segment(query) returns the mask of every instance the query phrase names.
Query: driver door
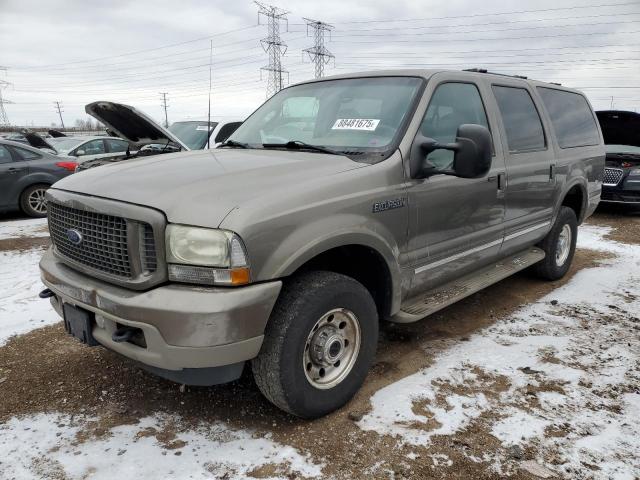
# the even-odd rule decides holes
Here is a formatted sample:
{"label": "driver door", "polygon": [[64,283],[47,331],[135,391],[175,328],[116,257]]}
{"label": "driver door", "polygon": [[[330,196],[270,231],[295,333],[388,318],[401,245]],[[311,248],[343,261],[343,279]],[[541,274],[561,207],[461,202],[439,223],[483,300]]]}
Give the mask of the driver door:
{"label": "driver door", "polygon": [[[478,124],[487,127],[492,133],[493,149],[492,166],[487,176],[475,179],[467,179],[446,175],[433,175],[424,179],[411,179],[409,190],[410,222],[409,231],[409,249],[413,256],[413,281],[411,287],[412,294],[428,289],[494,261],[498,255],[503,239],[503,225],[505,212],[504,185],[505,164],[494,119],[488,116],[481,91],[486,87],[466,80],[461,81],[453,80],[442,80],[434,89],[421,125],[421,134],[442,143],[454,143],[459,125],[465,124]],[[451,169],[454,152],[446,150],[436,150],[427,155],[427,160],[439,169]]]}

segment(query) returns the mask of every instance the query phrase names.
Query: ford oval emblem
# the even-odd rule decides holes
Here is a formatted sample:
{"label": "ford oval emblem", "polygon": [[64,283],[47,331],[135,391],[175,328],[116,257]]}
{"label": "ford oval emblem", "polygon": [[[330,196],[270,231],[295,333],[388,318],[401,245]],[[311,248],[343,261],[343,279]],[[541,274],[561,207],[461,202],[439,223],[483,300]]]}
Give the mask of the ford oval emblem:
{"label": "ford oval emblem", "polygon": [[79,245],[82,241],[83,239],[82,235],[78,230],[74,229],[68,229],[66,233],[68,239],[71,243],[75,245]]}

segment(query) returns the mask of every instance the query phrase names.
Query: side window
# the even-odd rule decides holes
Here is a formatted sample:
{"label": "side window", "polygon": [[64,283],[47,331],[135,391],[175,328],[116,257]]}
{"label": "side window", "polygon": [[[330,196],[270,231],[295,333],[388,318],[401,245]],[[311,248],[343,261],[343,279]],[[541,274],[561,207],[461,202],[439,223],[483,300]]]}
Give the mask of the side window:
{"label": "side window", "polygon": [[225,141],[230,135],[234,133],[237,128],[243,123],[241,122],[230,122],[223,125],[220,129],[214,140],[215,143],[219,143]]}
{"label": "side window", "polygon": [[104,143],[102,139],[97,139],[88,142],[78,147],[77,152],[83,151],[82,155],[93,155],[105,153]]}
{"label": "side window", "polygon": [[492,88],[497,101],[505,129],[509,151],[513,153],[541,150],[546,148],[544,132],[538,112],[528,91],[522,88],[498,86],[494,85]]}
{"label": "side window", "polygon": [[105,139],[105,141],[110,152],[126,152],[128,145],[128,143],[124,141],[115,139]]}
{"label": "side window", "polygon": [[33,160],[41,158],[43,156],[38,153],[22,148],[18,147],[13,147],[15,152],[17,152],[20,157],[24,160]]}
{"label": "side window", "polygon": [[[479,91],[475,85],[467,83],[445,83],[437,87],[432,96],[421,126],[421,133],[426,137],[432,138],[440,143],[450,143],[455,141],[458,127],[463,124],[478,124],[488,128],[488,122]],[[427,156],[427,160],[438,169],[447,169],[453,164],[454,152],[446,150],[437,150],[432,152]]]}
{"label": "side window", "polygon": [[600,141],[597,128],[592,111],[584,97],[579,94],[550,88],[538,87],[538,91],[549,114],[560,148],[567,148],[594,145],[598,145]]}
{"label": "side window", "polygon": [[4,146],[0,144],[0,164],[13,162],[12,157],[12,156],[8,149]]}

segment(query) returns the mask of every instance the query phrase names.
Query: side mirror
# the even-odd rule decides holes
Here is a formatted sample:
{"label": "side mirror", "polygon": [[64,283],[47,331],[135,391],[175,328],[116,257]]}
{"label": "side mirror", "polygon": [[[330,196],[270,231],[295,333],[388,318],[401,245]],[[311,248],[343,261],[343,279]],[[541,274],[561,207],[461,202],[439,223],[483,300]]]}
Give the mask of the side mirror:
{"label": "side mirror", "polygon": [[[464,124],[459,126],[455,143],[441,144],[418,133],[411,150],[410,167],[411,178],[423,178],[431,175],[442,174],[456,176],[463,178],[478,178],[487,174],[490,170],[492,159],[491,136],[489,131],[486,127],[475,124]],[[440,170],[429,164],[426,158],[428,154],[437,149],[449,150],[454,152],[453,168],[449,170]]]}
{"label": "side mirror", "polygon": [[78,149],[80,150],[76,150],[75,154],[76,156],[80,156],[85,155],[85,150],[83,149]]}

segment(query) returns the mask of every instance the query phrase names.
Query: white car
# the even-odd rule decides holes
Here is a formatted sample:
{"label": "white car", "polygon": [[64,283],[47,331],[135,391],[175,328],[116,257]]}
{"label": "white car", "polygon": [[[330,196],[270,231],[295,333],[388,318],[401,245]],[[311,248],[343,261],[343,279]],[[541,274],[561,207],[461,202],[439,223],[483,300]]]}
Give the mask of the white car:
{"label": "white car", "polygon": [[[144,113],[128,105],[106,101],[98,101],[85,106],[85,111],[105,125],[109,133],[125,139],[139,150],[136,156],[213,148],[223,142],[242,124],[242,120],[236,119],[225,119],[224,121],[190,120],[175,122],[168,128],[164,128]],[[125,160],[129,157],[122,156],[114,158],[97,158],[89,162],[82,162],[77,170],[82,170],[114,161]]]}
{"label": "white car", "polygon": [[51,145],[60,156],[65,156],[74,157],[74,160],[80,163],[91,160],[100,159],[107,159],[126,155],[127,150],[133,151],[127,141],[117,138],[102,136],[83,136],[81,137],[60,137],[47,139],[47,143]]}

